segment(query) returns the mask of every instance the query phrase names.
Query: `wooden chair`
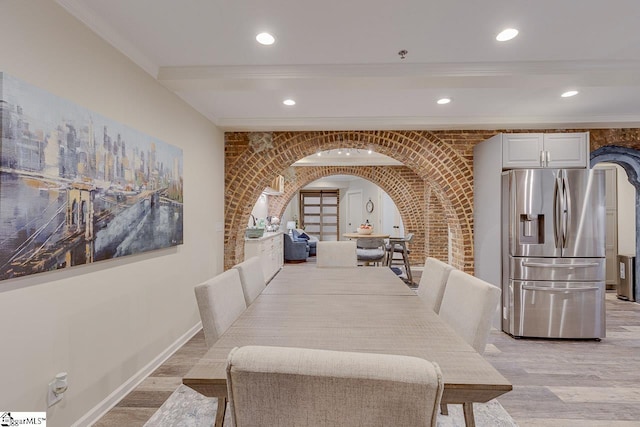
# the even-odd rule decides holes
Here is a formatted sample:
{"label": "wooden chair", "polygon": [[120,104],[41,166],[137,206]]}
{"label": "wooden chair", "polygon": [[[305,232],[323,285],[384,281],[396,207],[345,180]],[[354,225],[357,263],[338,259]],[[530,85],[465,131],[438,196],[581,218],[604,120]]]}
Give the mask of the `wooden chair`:
{"label": "wooden chair", "polygon": [[[493,317],[500,300],[501,290],[497,287],[459,270],[455,269],[449,273],[440,308],[439,316],[447,322],[456,332],[480,354],[484,352],[492,324]],[[467,412],[473,418],[473,409],[471,403],[464,403],[465,419]],[[446,405],[442,404],[441,411],[444,415],[448,414]]]}
{"label": "wooden chair", "polygon": [[233,268],[238,270],[246,305],[249,306],[255,299],[266,287],[266,282],[263,271],[262,263],[259,257],[255,256],[248,259],[243,262],[236,265]]}
{"label": "wooden chair", "polygon": [[357,262],[356,241],[319,241],[317,245],[317,256],[316,267],[357,267]]}
{"label": "wooden chair", "polygon": [[443,391],[442,375],[438,365],[420,358],[405,356],[295,348],[249,346],[233,349],[229,354],[227,368],[227,386],[232,427],[251,426],[312,426],[316,427],[343,426],[436,426],[437,410]]}
{"label": "wooden chair", "polygon": [[[414,236],[414,233],[408,233],[404,238],[389,238],[389,242],[386,246],[388,266],[390,267],[397,263],[404,265],[407,279],[410,283],[413,283],[412,275],[409,258],[410,250],[406,245],[411,242]],[[394,259],[395,253],[399,253],[402,255],[402,259]]]}
{"label": "wooden chair", "polygon": [[242,289],[239,272],[237,269],[230,269],[195,287],[194,289],[202,322],[207,346],[211,347],[218,339],[247,307]]}
{"label": "wooden chair", "polygon": [[420,282],[417,291],[418,294],[434,312],[439,313],[448,277],[453,267],[437,259],[430,257],[426,259]]}

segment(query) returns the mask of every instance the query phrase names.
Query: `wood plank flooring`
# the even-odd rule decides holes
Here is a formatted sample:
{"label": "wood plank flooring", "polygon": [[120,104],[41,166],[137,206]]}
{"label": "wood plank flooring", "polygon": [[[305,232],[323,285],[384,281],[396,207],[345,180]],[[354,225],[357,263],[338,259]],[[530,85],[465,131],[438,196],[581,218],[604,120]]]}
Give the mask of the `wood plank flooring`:
{"label": "wood plank flooring", "polygon": [[[514,390],[497,399],[520,426],[571,427],[575,426],[588,427],[604,426],[623,427],[640,425],[640,304],[618,301],[614,293],[608,292],[606,298],[607,337],[600,342],[555,340],[515,339],[497,330],[492,331],[485,356],[514,386]],[[206,351],[202,330],[147,378],[94,425],[99,427],[142,426],[181,383],[182,377]],[[294,265],[286,265],[285,268],[316,268],[312,262]],[[414,280],[419,281],[420,271],[415,271]]]}

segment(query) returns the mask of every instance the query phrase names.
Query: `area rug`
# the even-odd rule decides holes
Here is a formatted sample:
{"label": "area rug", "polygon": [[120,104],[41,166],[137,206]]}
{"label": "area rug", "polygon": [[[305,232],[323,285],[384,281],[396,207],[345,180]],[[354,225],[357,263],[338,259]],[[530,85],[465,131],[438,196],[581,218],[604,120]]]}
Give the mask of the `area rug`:
{"label": "area rug", "polygon": [[[212,427],[217,409],[217,399],[205,397],[188,387],[181,385],[174,392],[147,422],[144,427]],[[474,404],[474,410],[476,426],[481,427],[517,427],[516,423],[496,399],[484,404]],[[449,416],[438,414],[437,427],[465,427],[464,419],[461,405],[448,405]],[[230,425],[229,410],[225,415],[225,425]]]}

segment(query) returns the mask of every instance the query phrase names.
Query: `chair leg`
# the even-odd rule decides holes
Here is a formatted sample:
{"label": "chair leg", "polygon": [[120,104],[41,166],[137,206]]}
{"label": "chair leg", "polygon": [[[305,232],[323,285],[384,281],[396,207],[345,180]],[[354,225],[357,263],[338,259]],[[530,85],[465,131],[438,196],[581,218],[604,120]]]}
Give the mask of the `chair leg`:
{"label": "chair leg", "polygon": [[412,274],[409,261],[409,257],[407,251],[406,246],[403,241],[403,258],[408,281],[413,284],[412,275]]}
{"label": "chair leg", "polygon": [[447,404],[441,403],[440,406],[441,414],[446,416],[447,414],[448,416],[448,411]]}

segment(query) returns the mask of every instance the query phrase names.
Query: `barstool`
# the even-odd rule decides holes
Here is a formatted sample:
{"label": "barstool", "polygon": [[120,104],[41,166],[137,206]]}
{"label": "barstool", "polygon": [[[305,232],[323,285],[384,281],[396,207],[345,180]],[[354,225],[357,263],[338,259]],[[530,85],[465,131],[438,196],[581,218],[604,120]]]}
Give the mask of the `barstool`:
{"label": "barstool", "polygon": [[[407,247],[407,243],[411,241],[413,237],[413,233],[407,233],[406,237],[400,238],[389,238],[389,243],[386,247],[387,253],[388,266],[391,267],[394,263],[394,253],[402,253],[402,264],[404,264],[405,270],[407,276],[407,280],[411,283],[413,283],[412,276],[409,259],[409,255],[410,251]],[[400,261],[399,259],[396,261]]]}

